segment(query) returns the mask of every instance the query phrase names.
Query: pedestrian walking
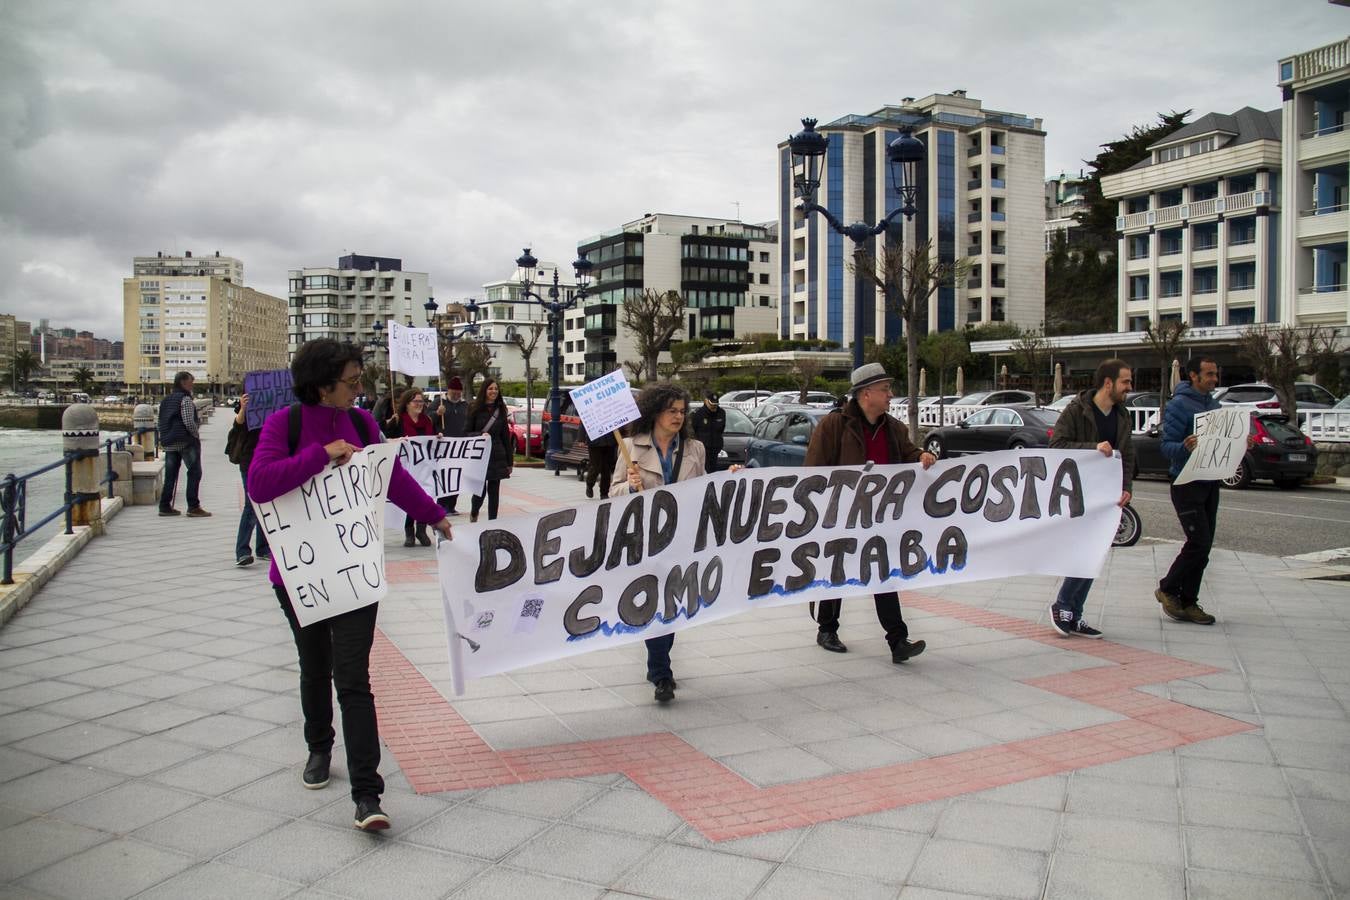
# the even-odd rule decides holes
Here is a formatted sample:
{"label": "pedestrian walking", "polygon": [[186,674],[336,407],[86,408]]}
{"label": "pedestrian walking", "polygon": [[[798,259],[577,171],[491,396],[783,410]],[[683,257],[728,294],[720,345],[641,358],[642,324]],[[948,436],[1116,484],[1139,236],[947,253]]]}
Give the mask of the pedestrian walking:
{"label": "pedestrian walking", "polygon": [[[1122,493],[1117,505],[1123,508],[1130,501],[1135,457],[1132,439],[1133,422],[1124,400],[1133,386],[1131,368],[1122,360],[1112,358],[1100,363],[1094,375],[1095,388],[1083,391],[1069,403],[1056,421],[1050,446],[1054,449],[1095,449],[1108,457],[1118,450],[1122,460]],[[1074,635],[1091,638],[1102,638],[1102,632],[1086,623],[1083,616],[1085,602],[1094,579],[1067,577],[1050,607],[1052,627],[1063,637]]]}
{"label": "pedestrian walking", "polygon": [[490,439],[490,453],[484,493],[473,497],[471,505],[470,521],[476,523],[485,497],[487,498],[488,520],[497,519],[499,505],[500,481],[511,476],[514,462],[514,442],[509,429],[509,412],[502,398],[498,382],[490,377],[485,379],[473,404],[468,409],[467,434],[487,434]]}
{"label": "pedestrian walking", "polygon": [[[888,414],[892,380],[880,363],[868,363],[851,372],[851,398],[842,409],[833,410],[820,421],[809,441],[804,466],[863,466],[867,464],[920,463],[926,470],[936,462],[936,456],[913,445],[905,425]],[[898,591],[873,595],[878,619],[885,630],[893,662],[898,664],[922,653],[926,647],[925,640],[910,642],[908,627],[903,618]],[[842,599],[821,601],[817,610],[817,644],[829,652],[844,653],[848,648],[837,638]]]}
{"label": "pedestrian walking", "polygon": [[[454,438],[466,436],[468,403],[463,399],[463,383],[459,376],[454,376],[449,380],[446,393],[442,396],[436,412],[437,430],[442,436]],[[458,495],[453,494],[438,500],[449,516],[460,515],[456,510]]]}
{"label": "pedestrian walking", "polygon": [[[316,790],[328,785],[334,740],[332,698],[335,687],[340,708],[356,827],[368,831],[389,828],[390,820],[379,805],[385,784],[379,773],[380,753],[376,710],[369,679],[369,663],[378,607],[377,603],[300,628],[274,558],[268,574],[297,646],[300,674],[300,696],[309,755],[302,776],[303,787]],[[300,346],[291,365],[297,407],[277,411],[265,422],[249,471],[250,497],[263,504],[297,488],[332,465],[344,465],[363,445],[380,440],[376,421],[367,413],[352,408],[361,384],[362,354],[358,347],[322,338]],[[451,539],[451,526],[439,507],[396,459],[387,490],[390,501]],[[292,416],[297,427],[292,438]]]}
{"label": "pedestrian walking", "polygon": [[[248,499],[247,482],[248,469],[261,434],[261,428],[250,430],[247,426],[247,410],[250,398],[245,392],[236,404],[236,411],[226,443],[226,453],[229,459],[238,466],[244,493],[244,500],[237,532],[235,549],[236,567],[251,566],[256,559],[270,559],[270,550],[266,536]],[[250,539],[255,550],[250,551]]]}
{"label": "pedestrian walking", "polygon": [[159,502],[159,516],[177,516],[181,513],[174,506],[178,475],[181,467],[186,469],[187,517],[208,517],[212,514],[200,506],[199,488],[202,476],[200,430],[200,420],[193,394],[195,379],[190,372],[183,371],[176,374],[171,393],[159,404],[158,427],[160,443],[164,450],[164,480]]}
{"label": "pedestrian walking", "polygon": [[[413,387],[406,390],[400,395],[396,406],[383,431],[389,437],[406,437],[431,436],[436,433],[435,422],[426,411],[426,398],[422,389]],[[404,547],[412,547],[419,543],[423,546],[431,546],[426,524],[415,521],[412,516],[405,516],[404,530],[405,534]]]}
{"label": "pedestrian walking", "polygon": [[726,423],[726,412],[720,408],[718,397],[711,391],[706,391],[703,401],[689,416],[694,437],[703,443],[707,455],[709,472],[715,472],[721,468],[720,456],[724,443],[724,434]]}

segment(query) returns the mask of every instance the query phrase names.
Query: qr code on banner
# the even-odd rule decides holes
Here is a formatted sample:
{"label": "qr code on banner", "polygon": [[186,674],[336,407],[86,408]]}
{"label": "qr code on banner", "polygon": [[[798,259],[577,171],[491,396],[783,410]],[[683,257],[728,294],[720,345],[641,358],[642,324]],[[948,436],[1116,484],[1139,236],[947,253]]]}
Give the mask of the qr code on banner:
{"label": "qr code on banner", "polygon": [[490,610],[482,612],[477,618],[474,625],[474,631],[483,631],[490,627],[494,619],[494,612]]}
{"label": "qr code on banner", "polygon": [[543,603],[543,597],[528,597],[523,602],[519,617],[513,632],[528,634],[534,631],[539,622],[542,611]]}

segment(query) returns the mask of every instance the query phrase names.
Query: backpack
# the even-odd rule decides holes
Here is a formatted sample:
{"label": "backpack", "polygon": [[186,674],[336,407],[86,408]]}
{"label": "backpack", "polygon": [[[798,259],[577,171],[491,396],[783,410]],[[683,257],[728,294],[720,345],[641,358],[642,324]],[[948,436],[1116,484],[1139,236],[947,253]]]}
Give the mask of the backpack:
{"label": "backpack", "polygon": [[[301,415],[302,403],[295,402],[290,405],[288,412],[288,447],[290,456],[294,456],[298,448],[302,425],[302,419]],[[352,407],[348,410],[352,423],[361,439],[363,446],[371,443],[370,436],[365,419],[356,408]]]}

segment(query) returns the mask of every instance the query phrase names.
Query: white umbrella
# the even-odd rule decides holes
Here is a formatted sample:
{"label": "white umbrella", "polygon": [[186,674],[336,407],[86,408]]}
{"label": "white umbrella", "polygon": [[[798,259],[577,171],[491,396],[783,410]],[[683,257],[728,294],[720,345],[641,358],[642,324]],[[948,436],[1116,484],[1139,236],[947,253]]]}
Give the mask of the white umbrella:
{"label": "white umbrella", "polygon": [[957,396],[964,396],[964,375],[963,366],[958,366],[956,371],[955,392]]}
{"label": "white umbrella", "polygon": [[921,368],[919,375],[919,386],[918,393],[920,397],[926,396],[927,392],[926,383],[927,378],[926,375],[926,368]]}
{"label": "white umbrella", "polygon": [[1181,368],[1179,360],[1174,359],[1172,362],[1170,380],[1170,388],[1173,393],[1181,379]]}
{"label": "white umbrella", "polygon": [[1053,393],[1052,402],[1059,400],[1063,392],[1063,376],[1061,363],[1056,363],[1054,372]]}
{"label": "white umbrella", "polygon": [[1008,377],[1008,369],[1007,364],[1003,364],[1000,371],[1000,387],[1006,388]]}

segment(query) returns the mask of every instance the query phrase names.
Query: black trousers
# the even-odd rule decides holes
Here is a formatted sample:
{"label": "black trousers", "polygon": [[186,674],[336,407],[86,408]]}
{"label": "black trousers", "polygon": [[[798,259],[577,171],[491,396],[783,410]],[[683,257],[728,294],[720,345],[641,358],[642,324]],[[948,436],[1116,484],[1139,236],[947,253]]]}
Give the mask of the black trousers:
{"label": "black trousers", "polygon": [[1184,607],[1198,602],[1201,583],[1207,565],[1215,534],[1221,485],[1219,481],[1196,481],[1181,486],[1171,485],[1171,499],[1186,537],[1184,544],[1159,586],[1160,590],[1178,598]]}
{"label": "black trousers", "polygon": [[589,459],[586,480],[588,492],[593,488],[598,480],[600,487],[600,497],[605,498],[609,496],[614,471],[617,464],[618,454],[618,449],[617,445],[600,447],[592,446],[588,447]]}
{"label": "black trousers", "polygon": [[493,520],[497,518],[499,506],[500,479],[487,479],[485,483],[485,495],[476,495],[472,498],[471,509],[471,515],[477,516],[483,504],[484,496],[487,496],[488,519]]}
{"label": "black trousers", "polygon": [[369,681],[369,658],[373,640],[378,603],[300,628],[284,587],[273,587],[292,631],[298,653],[300,672],[300,696],[304,722],[304,735],[310,752],[330,753],[334,743],[332,693],[336,685],[353,800],[366,796],[378,798],[384,791],[384,783],[378,771],[381,757],[375,704]]}
{"label": "black trousers", "polygon": [[[908,628],[903,618],[898,593],[890,592],[873,595],[878,620],[885,630],[888,644],[893,648],[904,643],[908,638]],[[819,631],[823,633],[837,634],[842,603],[841,599],[833,599],[820,602],[817,606],[817,620]]]}

